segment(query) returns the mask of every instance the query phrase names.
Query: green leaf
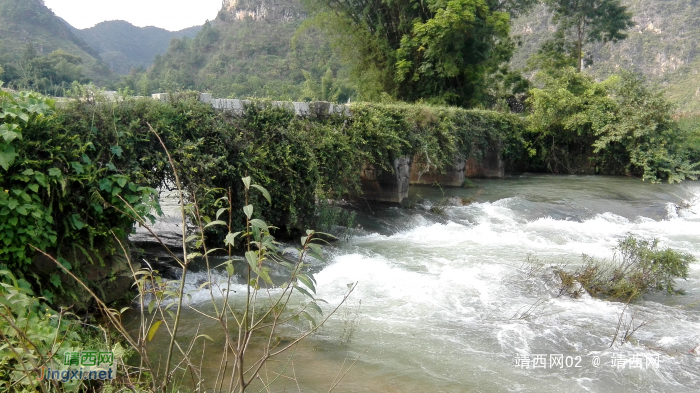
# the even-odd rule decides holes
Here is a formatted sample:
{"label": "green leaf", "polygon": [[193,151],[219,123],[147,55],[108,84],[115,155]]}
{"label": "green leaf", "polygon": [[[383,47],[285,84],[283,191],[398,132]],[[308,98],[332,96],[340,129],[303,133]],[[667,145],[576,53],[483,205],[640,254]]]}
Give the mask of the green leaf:
{"label": "green leaf", "polygon": [[83,167],[79,162],[75,161],[71,162],[70,163],[72,167],[76,172],[77,174],[81,174],[85,172],[84,171]]}
{"label": "green leaf", "polygon": [[199,338],[204,338],[212,342],[214,342],[214,340],[209,336],[205,334],[200,334],[200,335],[196,337]]}
{"label": "green leaf", "polygon": [[228,245],[235,246],[235,238],[242,232],[238,232],[234,233],[228,233],[224,241],[225,245]]}
{"label": "green leaf", "polygon": [[154,323],[149,330],[148,333],[147,337],[148,341],[151,341],[158,330],[161,324],[162,324],[162,320],[159,320],[155,322]]}
{"label": "green leaf", "polygon": [[232,277],[234,274],[234,268],[232,264],[227,264],[225,268],[227,272],[229,277]]}
{"label": "green leaf", "polygon": [[53,274],[50,279],[51,284],[52,284],[57,288],[61,285],[61,281],[60,276],[56,275],[58,274]]}
{"label": "green leaf", "polygon": [[255,184],[251,185],[251,186],[259,190],[270,204],[271,204],[271,197],[268,191],[263,187],[259,185]]}
{"label": "green leaf", "polygon": [[33,175],[34,174],[34,170],[30,168],[22,172],[22,175],[29,176]]}
{"label": "green leaf", "polygon": [[36,180],[41,186],[46,187],[48,186],[46,182],[46,178],[44,173],[39,172],[35,172],[35,178]]}
{"label": "green leaf", "polygon": [[106,192],[111,192],[112,186],[112,180],[108,178],[102,178],[98,183],[100,191],[101,190],[108,191]]}
{"label": "green leaf", "polygon": [[80,220],[80,215],[76,214],[72,214],[71,216],[71,220],[76,229],[81,230],[85,225],[85,223]]}
{"label": "green leaf", "polygon": [[64,258],[59,256],[58,261],[65,269],[69,271],[72,269],[72,265]]}
{"label": "green leaf", "polygon": [[312,281],[306,275],[300,274],[296,278],[300,281],[305,285],[314,293],[316,292],[315,288]]}
{"label": "green leaf", "polygon": [[0,145],[0,166],[7,171],[12,164],[13,164],[15,160],[18,155],[15,151],[14,147],[7,145]]}
{"label": "green leaf", "polygon": [[194,253],[188,253],[186,259],[188,260],[203,256],[201,255],[203,254],[196,252],[192,252]]}
{"label": "green leaf", "polygon": [[314,302],[310,302],[308,305],[308,307],[312,309],[318,313],[319,315],[323,315],[323,311],[322,310],[318,305],[318,304]]}
{"label": "green leaf", "polygon": [[50,168],[48,172],[49,172],[49,176],[53,177],[57,177],[61,176],[62,173],[60,169],[56,168]]}
{"label": "green leaf", "polygon": [[35,192],[35,193],[39,191],[39,185],[37,184],[31,184],[27,186],[31,191]]}
{"label": "green leaf", "polygon": [[258,228],[262,229],[264,231],[269,232],[269,230],[267,224],[263,221],[259,219],[252,219],[250,222],[251,225]]}
{"label": "green leaf", "polygon": [[242,208],[249,221],[252,216],[254,210],[253,205],[248,205]]}
{"label": "green leaf", "polygon": [[117,157],[121,157],[123,150],[120,146],[112,146],[110,149],[111,153],[116,155]]}
{"label": "green leaf", "polygon": [[303,311],[299,314],[305,317],[306,319],[310,321],[312,327],[316,327],[317,326],[316,321],[310,314],[305,311]]}
{"label": "green leaf", "polygon": [[153,314],[153,311],[156,305],[156,301],[157,300],[153,299],[149,302],[148,306],[148,310],[149,314]]}
{"label": "green leaf", "polygon": [[82,157],[83,162],[87,165],[91,165],[92,163],[90,159],[86,154],[82,154],[81,159]]}
{"label": "green leaf", "polygon": [[226,226],[228,224],[225,222],[220,220],[216,220],[209,223],[204,227],[205,229],[211,227],[211,226],[220,225]]}
{"label": "green leaf", "polygon": [[308,297],[312,299],[314,299],[314,296],[305,289],[304,288],[297,285],[292,286],[301,293]]}
{"label": "green leaf", "polygon": [[29,213],[28,212],[25,207],[26,206],[20,206],[15,210],[20,214],[25,216]]}
{"label": "green leaf", "polygon": [[106,164],[106,166],[109,170],[113,171],[117,171],[117,167],[111,162],[110,162]]}
{"label": "green leaf", "polygon": [[0,134],[4,139],[6,143],[10,143],[15,139],[22,139],[21,134],[15,131],[18,128],[14,125],[0,124]]}
{"label": "green leaf", "polygon": [[118,183],[120,187],[124,188],[124,187],[128,181],[126,177],[118,177],[117,179],[117,183]]}
{"label": "green leaf", "polygon": [[251,179],[250,177],[243,177],[242,180],[245,186],[245,187],[247,191],[250,187]]}
{"label": "green leaf", "polygon": [[255,272],[258,268],[257,253],[254,251],[249,251],[245,253],[245,257],[248,263]]}
{"label": "green leaf", "polygon": [[216,219],[218,220],[221,214],[222,214],[228,209],[226,208],[222,208],[218,209],[218,210],[216,214]]}

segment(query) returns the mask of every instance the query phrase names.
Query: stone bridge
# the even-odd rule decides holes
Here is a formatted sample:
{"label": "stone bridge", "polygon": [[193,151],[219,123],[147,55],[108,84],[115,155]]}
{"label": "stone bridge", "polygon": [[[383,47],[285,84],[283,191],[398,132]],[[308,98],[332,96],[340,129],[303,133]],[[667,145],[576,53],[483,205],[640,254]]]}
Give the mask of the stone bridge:
{"label": "stone bridge", "polygon": [[[466,178],[484,177],[489,178],[503,177],[505,164],[501,157],[499,146],[491,146],[488,150],[468,157],[456,157],[454,163],[440,172],[435,167],[422,165],[417,157],[406,156],[393,159],[390,170],[383,169],[372,163],[367,163],[360,173],[363,196],[370,201],[394,203],[400,203],[408,197],[409,186],[413,184],[420,185],[432,185],[438,183],[444,187],[461,187]],[[302,102],[272,101],[272,106],[284,108],[294,112],[297,116],[321,116],[338,115],[352,117],[352,113],[349,105],[337,104],[326,102]],[[200,93],[200,101],[211,104],[213,108],[231,113],[237,116],[243,116],[246,106],[252,104],[250,100],[230,99],[218,99],[207,93]],[[168,93],[153,94],[154,99],[165,101],[169,100]]]}

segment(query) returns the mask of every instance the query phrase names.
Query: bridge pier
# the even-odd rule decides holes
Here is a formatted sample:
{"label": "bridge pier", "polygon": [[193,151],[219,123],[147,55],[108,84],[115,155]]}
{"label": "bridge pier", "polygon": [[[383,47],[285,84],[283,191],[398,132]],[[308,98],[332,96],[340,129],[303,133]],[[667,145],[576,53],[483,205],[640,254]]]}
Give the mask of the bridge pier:
{"label": "bridge pier", "polygon": [[454,163],[445,168],[444,169],[443,174],[432,166],[426,170],[425,165],[421,165],[415,156],[411,168],[410,184],[415,185],[432,185],[437,183],[443,186],[452,187],[460,187],[464,184],[466,159],[462,158],[455,158]]}
{"label": "bridge pier", "polygon": [[505,163],[501,158],[501,147],[497,145],[492,145],[480,154],[476,156],[473,152],[466,162],[465,169],[465,176],[469,178],[477,177],[486,178],[501,178],[505,176]]}
{"label": "bridge pier", "polygon": [[412,159],[409,155],[393,159],[392,166],[393,171],[383,169],[376,165],[369,163],[366,164],[361,173],[361,188],[364,198],[370,201],[374,201],[396,203],[400,203],[408,197],[408,192],[411,169],[411,163]]}

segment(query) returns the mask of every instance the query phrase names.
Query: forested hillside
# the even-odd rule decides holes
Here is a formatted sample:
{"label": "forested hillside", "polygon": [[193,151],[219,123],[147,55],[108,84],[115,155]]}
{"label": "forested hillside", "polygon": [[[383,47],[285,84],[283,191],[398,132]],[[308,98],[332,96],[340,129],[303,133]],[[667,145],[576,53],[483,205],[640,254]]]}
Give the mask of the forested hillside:
{"label": "forested hillside", "polygon": [[173,40],[167,53],[161,56],[157,56],[153,66],[146,75],[133,75],[124,79],[120,87],[128,86],[139,92],[148,92],[182,89],[206,90],[220,97],[272,97],[284,99],[324,99],[346,101],[353,92],[345,85],[346,73],[321,34],[313,29],[298,31],[307,15],[299,0],[242,0],[226,3],[214,21],[206,23],[196,37]]}
{"label": "forested hillside", "polygon": [[92,48],[97,51],[102,59],[107,63],[111,70],[124,75],[128,74],[132,68],[142,67],[146,68],[151,65],[156,55],[166,53],[170,42],[173,38],[194,37],[202,27],[196,26],[175,32],[151,26],[145,27],[137,27],[125,21],[114,20],[99,23],[93,27],[81,30],[73,29],[74,34],[81,38]]}
{"label": "forested hillside", "polygon": [[98,84],[105,84],[114,77],[112,73],[94,49],[74,34],[68,26],[48,9],[41,0],[0,0],[0,67],[3,71],[0,77],[5,82],[12,81],[16,87],[30,87],[41,91],[50,92],[49,87],[73,80],[85,81],[90,80]]}
{"label": "forested hillside", "polygon": [[[700,0],[621,0],[631,12],[636,26],[631,29],[627,38],[617,43],[587,45],[583,50],[593,59],[593,64],[586,68],[586,72],[602,79],[621,69],[626,69],[644,74],[650,82],[656,83],[681,110],[700,111],[700,46]],[[544,6],[540,5],[531,12],[513,21],[512,34],[520,36],[523,44],[516,52],[511,63],[516,68],[523,69],[527,67],[528,60],[538,49],[543,41],[552,36],[554,29],[550,14]]]}

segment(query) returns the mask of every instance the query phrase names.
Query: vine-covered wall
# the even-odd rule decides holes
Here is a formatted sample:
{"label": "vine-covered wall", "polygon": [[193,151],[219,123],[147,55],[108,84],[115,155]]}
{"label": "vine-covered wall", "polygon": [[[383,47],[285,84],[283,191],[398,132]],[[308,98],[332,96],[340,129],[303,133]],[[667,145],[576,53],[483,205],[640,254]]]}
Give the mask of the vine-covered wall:
{"label": "vine-covered wall", "polygon": [[[388,171],[395,158],[409,155],[440,170],[456,160],[498,145],[506,157],[518,157],[523,150],[521,117],[497,112],[411,105],[352,104],[352,117],[343,113],[327,115],[310,112],[307,117],[298,116],[286,106],[263,101],[250,103],[242,113],[219,111],[193,94],[165,100],[131,98],[102,102],[79,100],[64,103],[56,109],[45,99],[41,114],[28,117],[22,124],[23,136],[12,141],[18,157],[9,165],[0,169],[0,179],[7,190],[0,199],[3,215],[0,250],[4,264],[43,284],[46,293],[60,291],[62,276],[56,272],[29,272],[36,254],[27,244],[33,244],[58,256],[68,265],[82,259],[85,271],[91,265],[110,264],[105,256],[118,250],[114,240],[129,233],[135,222],[131,204],[141,216],[157,213],[155,190],[174,185],[173,173],[164,150],[150,126],[160,135],[173,159],[183,185],[192,201],[196,200],[204,214],[213,218],[218,208],[216,201],[231,190],[234,206],[242,205],[243,192],[240,177],[248,175],[272,193],[273,206],[253,200],[255,206],[265,207],[260,217],[279,227],[278,235],[291,235],[315,225],[317,198],[333,198],[357,195],[360,191],[360,171],[367,162]],[[35,210],[25,213],[13,202],[23,197]],[[2,100],[20,105],[29,98],[8,95]],[[30,225],[43,225],[42,231],[19,234]]]}

